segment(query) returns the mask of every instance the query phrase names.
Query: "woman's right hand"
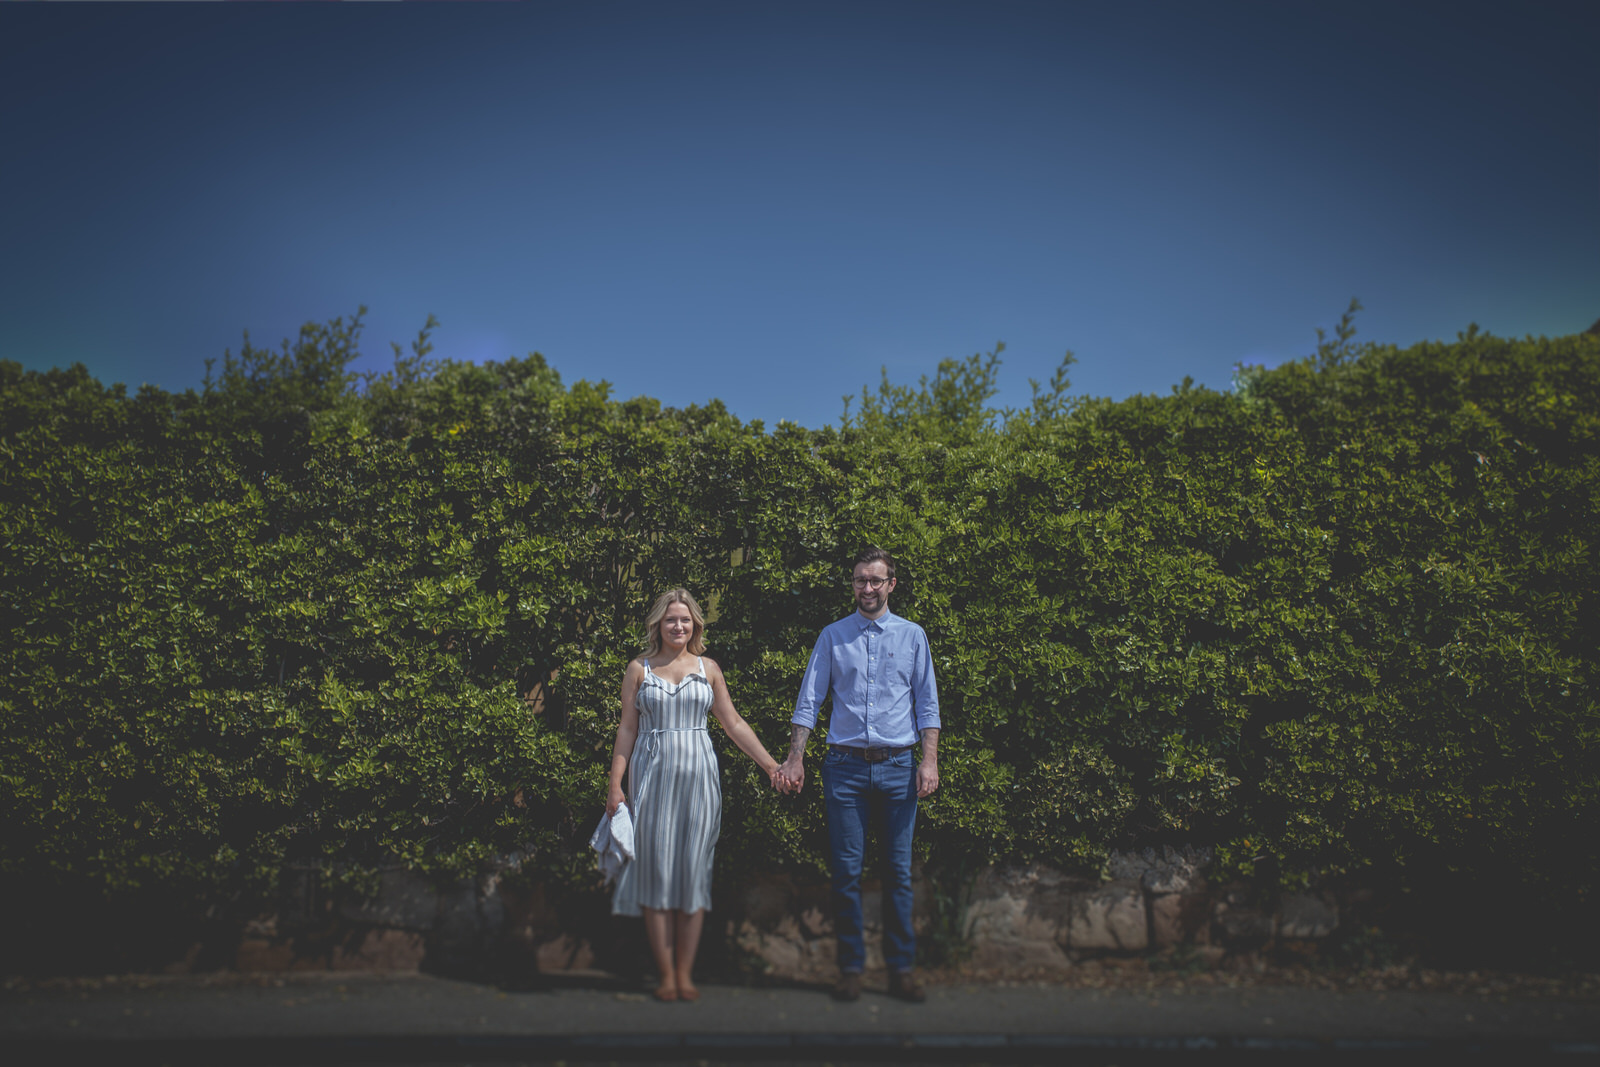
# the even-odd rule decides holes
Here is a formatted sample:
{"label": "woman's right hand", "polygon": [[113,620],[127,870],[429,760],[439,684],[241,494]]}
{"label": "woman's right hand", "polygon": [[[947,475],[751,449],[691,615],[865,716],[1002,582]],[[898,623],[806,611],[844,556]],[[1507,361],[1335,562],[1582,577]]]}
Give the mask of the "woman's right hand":
{"label": "woman's right hand", "polygon": [[627,800],[620,784],[613,783],[609,786],[606,804],[606,816],[614,815],[618,807]]}

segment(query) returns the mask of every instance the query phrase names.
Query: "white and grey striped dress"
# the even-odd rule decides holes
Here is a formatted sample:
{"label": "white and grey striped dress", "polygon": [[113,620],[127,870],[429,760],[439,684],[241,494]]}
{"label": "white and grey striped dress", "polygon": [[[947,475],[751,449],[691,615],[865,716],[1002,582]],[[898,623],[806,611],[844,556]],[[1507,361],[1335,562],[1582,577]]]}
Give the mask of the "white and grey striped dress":
{"label": "white and grey striped dress", "polygon": [[613,896],[613,914],[638,916],[642,907],[692,912],[709,908],[714,847],[720,832],[721,798],[718,765],[706,726],[713,693],[701,660],[697,673],[687,675],[677,687],[669,684],[644,665],[646,673],[634,701],[639,712],[639,731],[630,762],[630,804],[635,826],[635,859],[624,867]]}

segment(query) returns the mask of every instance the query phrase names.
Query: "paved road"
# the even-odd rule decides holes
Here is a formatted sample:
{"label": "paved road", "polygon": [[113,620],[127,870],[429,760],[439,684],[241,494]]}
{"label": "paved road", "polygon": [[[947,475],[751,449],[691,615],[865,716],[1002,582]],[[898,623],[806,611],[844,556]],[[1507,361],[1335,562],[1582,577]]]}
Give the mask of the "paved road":
{"label": "paved road", "polygon": [[520,992],[426,976],[317,976],[253,980],[127,979],[91,989],[19,988],[0,994],[0,1051],[11,1061],[59,1062],[65,1057],[92,1054],[103,1062],[235,1063],[549,1061],[659,1058],[720,1061],[739,1059],[1054,1062],[1066,1054],[1105,1063],[1147,1058],[1193,1060],[1209,1052],[1315,1053],[1349,1060],[1432,1052],[1524,1059],[1528,1054],[1600,1063],[1600,1002],[1498,998],[1428,992],[1339,992],[1272,986],[1149,991],[1093,990],[1047,985],[962,985],[930,987],[928,1003],[910,1006],[870,991],[855,1004],[835,1004],[822,991],[705,986],[699,1003],[659,1004],[638,993],[599,988]]}

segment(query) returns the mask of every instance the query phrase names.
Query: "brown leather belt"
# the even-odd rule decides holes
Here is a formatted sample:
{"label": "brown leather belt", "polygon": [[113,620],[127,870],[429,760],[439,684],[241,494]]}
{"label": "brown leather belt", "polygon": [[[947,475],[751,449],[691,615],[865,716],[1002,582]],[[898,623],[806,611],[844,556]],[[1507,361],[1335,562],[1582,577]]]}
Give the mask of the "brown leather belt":
{"label": "brown leather belt", "polygon": [[901,754],[913,751],[915,744],[897,747],[860,747],[837,745],[829,745],[830,749],[851,756],[862,759],[868,762],[880,762]]}

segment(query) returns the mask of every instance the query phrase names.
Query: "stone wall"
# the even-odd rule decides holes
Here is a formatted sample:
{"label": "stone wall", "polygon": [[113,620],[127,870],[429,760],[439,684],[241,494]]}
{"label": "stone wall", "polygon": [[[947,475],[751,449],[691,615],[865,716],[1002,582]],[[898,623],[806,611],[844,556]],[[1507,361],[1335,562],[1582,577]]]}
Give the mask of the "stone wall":
{"label": "stone wall", "polygon": [[[1327,937],[1339,927],[1339,909],[1331,897],[1312,894],[1284,895],[1270,909],[1257,906],[1244,885],[1212,886],[1204,875],[1213,860],[1209,849],[1182,848],[1120,853],[1111,857],[1105,880],[1074,877],[1044,865],[990,868],[980,874],[959,903],[965,967],[994,976],[1029,976],[1067,971],[1086,957],[1139,954],[1187,946],[1204,958],[1253,953],[1286,941],[1307,942]],[[826,980],[833,972],[833,946],[825,887],[804,891],[775,878],[746,888],[741,916],[730,924],[730,934],[757,967],[774,976],[802,980]],[[864,898],[869,968],[881,967],[879,901],[875,893]],[[918,880],[918,929],[927,929],[928,886]]]}
{"label": "stone wall", "polygon": [[1206,956],[1254,952],[1284,940],[1308,941],[1327,937],[1339,927],[1339,911],[1331,897],[1308,894],[1284,896],[1271,909],[1257,906],[1245,886],[1211,886],[1204,875],[1212,859],[1209,849],[1166,849],[1113,855],[1105,882],[1075,879],[1041,865],[986,870],[974,886],[966,908],[965,931],[974,966],[1001,971],[1055,971],[1067,969],[1080,959],[1097,955],[1139,953],[1189,946]]}
{"label": "stone wall", "polygon": [[[362,900],[326,892],[311,871],[290,872],[288,896],[279,914],[250,922],[232,958],[235,969],[427,970],[593,976],[639,969],[645,964],[640,924],[611,917],[605,896],[597,893],[551,902],[541,889],[521,887],[504,872],[443,888],[408,870],[384,871],[375,896]],[[1262,908],[1241,885],[1214,885],[1207,880],[1211,851],[1186,847],[1115,854],[1102,880],[1076,877],[1040,864],[986,869],[953,904],[966,967],[993,976],[1039,975],[1065,971],[1087,957],[1142,954],[1185,946],[1205,958],[1252,953],[1284,942],[1314,942],[1338,930],[1341,910],[1329,895],[1293,894]],[[805,982],[832,980],[835,948],[828,887],[822,882],[772,876],[751,880],[712,913],[703,959],[778,979]],[[868,882],[863,893],[869,970],[881,969],[881,900],[877,885]],[[915,920],[920,932],[930,929],[931,889],[918,871]]]}

